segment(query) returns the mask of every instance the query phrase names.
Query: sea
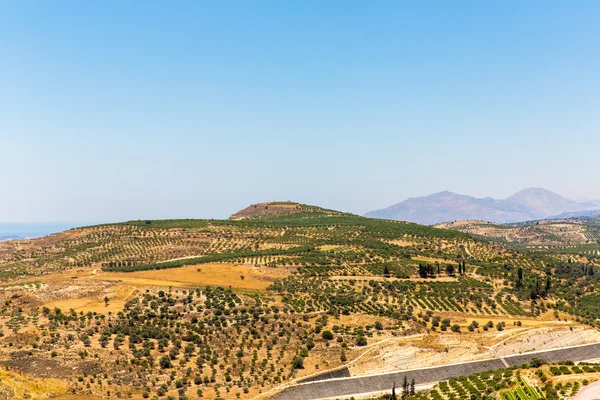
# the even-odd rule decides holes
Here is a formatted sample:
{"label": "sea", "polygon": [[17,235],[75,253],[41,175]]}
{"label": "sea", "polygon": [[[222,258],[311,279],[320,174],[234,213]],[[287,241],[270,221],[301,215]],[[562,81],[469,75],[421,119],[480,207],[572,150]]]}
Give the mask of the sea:
{"label": "sea", "polygon": [[0,222],[0,241],[11,240],[37,238],[64,231],[72,228],[89,225],[91,223],[70,223],[66,222],[38,223],[31,222],[25,223],[6,223]]}

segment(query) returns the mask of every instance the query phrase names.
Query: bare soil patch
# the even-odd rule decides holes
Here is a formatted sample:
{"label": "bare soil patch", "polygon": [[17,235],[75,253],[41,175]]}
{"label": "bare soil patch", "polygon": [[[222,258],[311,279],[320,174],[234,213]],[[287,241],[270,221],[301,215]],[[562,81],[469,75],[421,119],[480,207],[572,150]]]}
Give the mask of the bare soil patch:
{"label": "bare soil patch", "polygon": [[136,286],[172,286],[179,287],[205,285],[229,287],[243,289],[264,290],[276,280],[285,277],[290,273],[290,269],[280,268],[274,268],[241,264],[216,263],[214,264],[205,264],[171,269],[134,272],[129,273],[109,272],[100,272],[90,278],[96,280],[116,280],[123,283]]}

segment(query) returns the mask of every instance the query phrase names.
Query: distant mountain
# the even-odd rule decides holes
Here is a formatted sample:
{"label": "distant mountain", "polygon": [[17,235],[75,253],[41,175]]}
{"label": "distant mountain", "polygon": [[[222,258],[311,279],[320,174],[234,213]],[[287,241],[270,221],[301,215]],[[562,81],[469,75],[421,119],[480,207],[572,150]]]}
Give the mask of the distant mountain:
{"label": "distant mountain", "polygon": [[589,208],[592,209],[592,208],[596,209],[600,209],[600,200],[581,200],[580,203],[585,205]]}
{"label": "distant mountain", "polygon": [[540,188],[527,188],[529,189],[524,189],[509,197],[506,200],[514,202],[529,208],[545,218],[546,217],[553,216],[565,212],[569,212],[582,211],[589,206],[585,205],[573,200],[563,197],[553,192]]}
{"label": "distant mountain", "polygon": [[527,207],[520,204],[504,200],[489,198],[478,198],[445,191],[423,197],[412,198],[384,209],[370,212],[364,215],[368,217],[387,219],[400,220],[430,225],[443,222],[458,220],[481,220],[499,222],[516,222],[534,219],[541,217]]}
{"label": "distant mountain", "polygon": [[595,209],[597,210],[590,210],[571,212],[564,212],[559,214],[549,218],[553,219],[565,219],[569,218],[590,217],[596,217],[600,216],[600,209]]}
{"label": "distant mountain", "polygon": [[522,190],[506,199],[480,198],[458,194],[446,191],[422,197],[412,198],[383,209],[370,212],[364,216],[376,218],[400,220],[430,225],[445,222],[463,220],[480,220],[501,223],[508,223],[542,219],[565,212],[574,212],[590,209],[594,205],[587,203],[580,203],[544,189],[538,188],[530,188]]}
{"label": "distant mountain", "polygon": [[67,230],[77,226],[82,226],[86,225],[85,223],[41,222],[25,222],[21,223],[17,222],[0,222],[0,241],[37,238]]}
{"label": "distant mountain", "polygon": [[0,235],[0,242],[5,241],[11,240],[15,240],[22,239],[18,236],[14,235],[4,235],[6,236]]}

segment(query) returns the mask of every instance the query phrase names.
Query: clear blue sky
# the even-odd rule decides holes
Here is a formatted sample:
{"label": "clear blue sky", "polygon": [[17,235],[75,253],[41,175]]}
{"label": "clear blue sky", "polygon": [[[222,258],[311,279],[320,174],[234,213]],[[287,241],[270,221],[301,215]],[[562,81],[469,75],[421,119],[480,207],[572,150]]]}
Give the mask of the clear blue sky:
{"label": "clear blue sky", "polygon": [[523,187],[540,186],[574,198],[600,198],[600,2],[594,1],[311,1],[56,1],[0,0],[0,160],[1,164],[0,221],[111,221],[142,218],[193,217],[224,217],[252,202],[287,199],[360,213],[392,204],[407,198],[444,190],[479,196],[506,197]]}

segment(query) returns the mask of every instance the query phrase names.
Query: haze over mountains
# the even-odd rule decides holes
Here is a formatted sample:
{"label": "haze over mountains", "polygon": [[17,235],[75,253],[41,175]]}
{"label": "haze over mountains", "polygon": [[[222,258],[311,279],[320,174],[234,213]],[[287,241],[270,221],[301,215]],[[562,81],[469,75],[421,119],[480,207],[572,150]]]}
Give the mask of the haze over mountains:
{"label": "haze over mountains", "polygon": [[58,222],[50,223],[46,222],[34,223],[12,223],[0,222],[0,242],[10,240],[26,239],[42,237],[54,233],[60,232],[79,226],[85,226],[87,223],[78,223],[68,222],[62,223]]}
{"label": "haze over mountains", "polygon": [[501,223],[517,222],[548,218],[565,213],[572,217],[578,216],[581,212],[585,213],[600,207],[592,202],[579,202],[566,198],[548,190],[540,188],[526,188],[505,199],[479,198],[445,191],[427,196],[412,198],[383,209],[370,212],[364,215],[368,217],[408,221],[430,225],[438,223],[459,220],[482,220]]}

